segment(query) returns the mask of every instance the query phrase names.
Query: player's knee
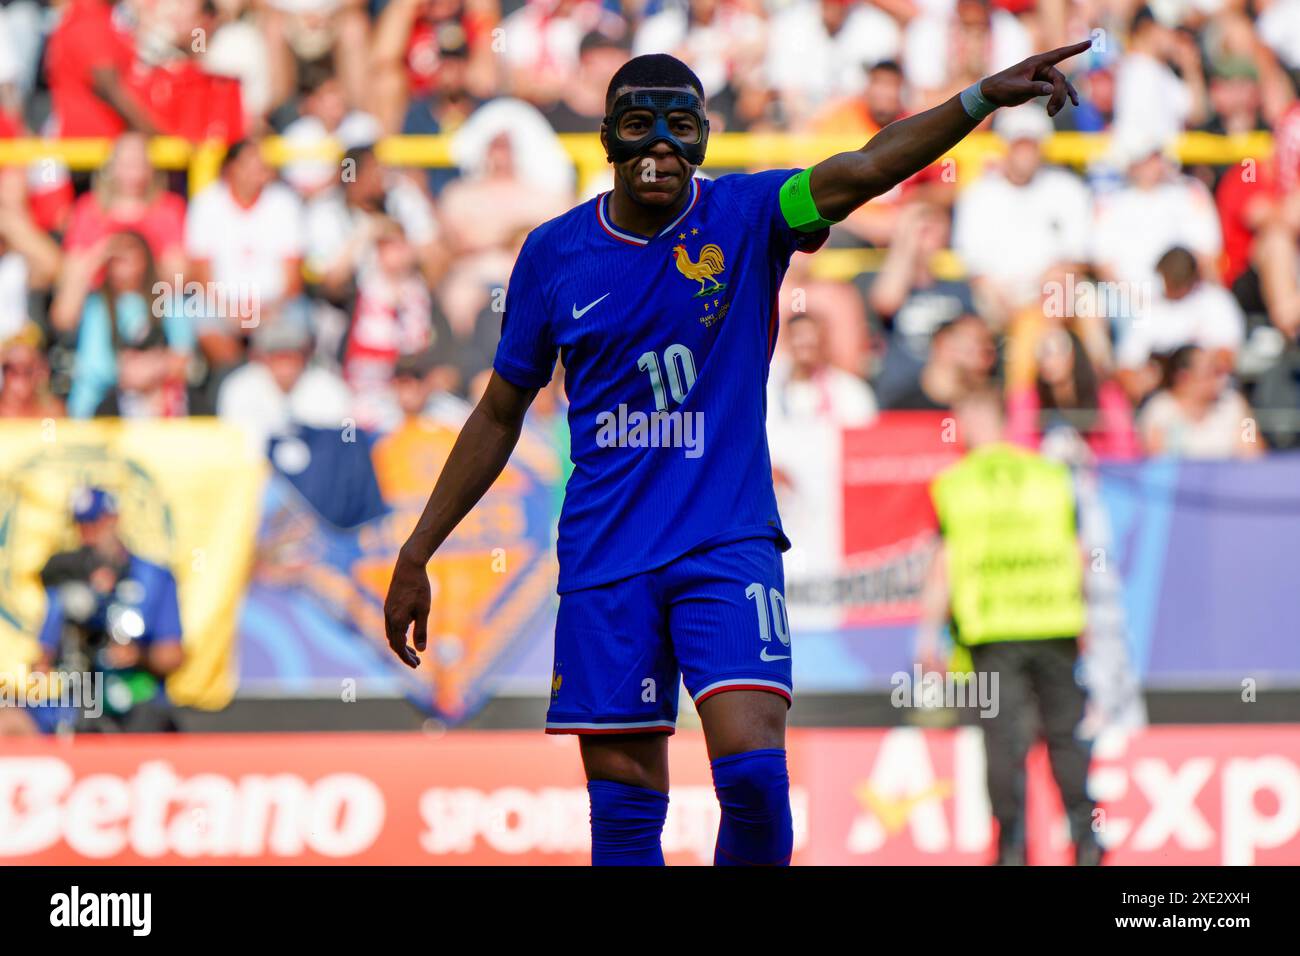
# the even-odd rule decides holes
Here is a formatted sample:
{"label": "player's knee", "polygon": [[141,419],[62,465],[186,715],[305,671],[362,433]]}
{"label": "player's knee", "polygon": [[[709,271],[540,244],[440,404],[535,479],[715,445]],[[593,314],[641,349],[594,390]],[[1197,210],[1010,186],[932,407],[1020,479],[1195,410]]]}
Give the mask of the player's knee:
{"label": "player's knee", "polygon": [[766,749],[746,752],[716,759],[712,763],[715,788],[724,810],[731,810],[740,818],[758,822],[776,819],[789,812],[789,781],[785,750]]}
{"label": "player's knee", "polygon": [[[787,712],[786,700],[776,694],[756,693],[752,695],[762,705],[748,711],[746,725],[732,734],[731,749],[722,752],[735,754],[765,750],[778,750],[784,753]],[[722,746],[726,747],[726,741],[721,741]]]}
{"label": "player's knee", "polygon": [[709,744],[710,753],[725,756],[763,750],[779,750],[784,748],[788,705],[786,699],[778,694],[758,691],[738,690],[712,696],[703,701],[698,708]]}
{"label": "player's knee", "polygon": [[789,793],[789,779],[785,751],[781,749],[763,749],[718,758],[712,762],[714,784],[722,811],[722,816],[715,862],[721,865],[782,865],[789,862],[793,846],[793,832]]}
{"label": "player's knee", "polygon": [[660,842],[669,800],[667,793],[611,781],[593,780],[588,783],[591,811],[592,865],[663,865],[664,861]]}

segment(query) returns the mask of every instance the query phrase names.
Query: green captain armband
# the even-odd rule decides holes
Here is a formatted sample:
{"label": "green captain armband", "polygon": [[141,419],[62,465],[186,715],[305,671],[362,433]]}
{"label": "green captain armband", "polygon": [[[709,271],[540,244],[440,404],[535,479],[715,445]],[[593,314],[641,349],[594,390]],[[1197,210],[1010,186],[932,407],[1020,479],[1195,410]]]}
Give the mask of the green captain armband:
{"label": "green captain armband", "polygon": [[800,232],[815,232],[833,225],[834,221],[823,218],[815,205],[810,186],[811,168],[807,168],[789,178],[782,186],[779,192],[779,201],[781,210],[787,224],[793,229]]}

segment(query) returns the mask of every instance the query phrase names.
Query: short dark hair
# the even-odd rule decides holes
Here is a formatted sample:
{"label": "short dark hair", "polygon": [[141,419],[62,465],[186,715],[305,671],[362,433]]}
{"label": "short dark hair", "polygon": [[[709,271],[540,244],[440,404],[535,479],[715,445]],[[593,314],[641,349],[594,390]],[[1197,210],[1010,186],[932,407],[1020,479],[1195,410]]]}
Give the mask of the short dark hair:
{"label": "short dark hair", "polygon": [[638,56],[629,60],[619,68],[611,79],[606,94],[606,112],[612,108],[618,90],[624,87],[640,87],[663,88],[690,87],[703,99],[704,95],[702,84],[694,72],[682,61],[670,55],[657,53]]}
{"label": "short dark hair", "polygon": [[230,165],[237,161],[241,154],[248,149],[255,147],[260,147],[260,142],[252,138],[243,138],[232,143],[228,146],[221,163],[221,171],[224,173]]}
{"label": "short dark hair", "polygon": [[431,347],[419,352],[403,354],[396,361],[393,373],[394,378],[405,378],[424,379],[437,366],[436,355]]}
{"label": "short dark hair", "polygon": [[985,323],[982,317],[970,311],[964,311],[937,324],[931,331],[931,343],[936,342],[946,336],[966,322],[973,321],[984,325]]}
{"label": "short dark hair", "polygon": [[353,171],[357,170],[364,164],[376,156],[373,144],[359,144],[348,148],[344,154],[344,162],[351,161],[351,168]]}
{"label": "short dark hair", "polygon": [[1196,357],[1202,350],[1200,346],[1193,344],[1187,344],[1177,348],[1172,352],[1166,355],[1160,363],[1162,374],[1162,386],[1166,389],[1172,388],[1181,374],[1190,368]]}
{"label": "short dark hair", "polygon": [[1183,289],[1192,285],[1200,278],[1198,263],[1194,256],[1186,247],[1174,246],[1164,253],[1157,262],[1156,270],[1168,287]]}
{"label": "short dark hair", "polygon": [[881,72],[887,72],[902,77],[902,71],[900,64],[896,61],[891,59],[886,59],[877,62],[868,69],[868,73]]}
{"label": "short dark hair", "polygon": [[337,75],[332,61],[329,57],[305,63],[301,65],[298,76],[298,93],[300,97],[311,96],[327,84],[335,80]]}
{"label": "short dark hair", "polygon": [[1152,10],[1148,5],[1143,5],[1138,8],[1131,17],[1129,29],[1130,34],[1135,34],[1148,26],[1160,24]]}
{"label": "short dark hair", "polygon": [[628,48],[625,42],[601,30],[592,30],[585,35],[580,42],[579,49],[580,56],[596,50],[616,50],[626,52]]}

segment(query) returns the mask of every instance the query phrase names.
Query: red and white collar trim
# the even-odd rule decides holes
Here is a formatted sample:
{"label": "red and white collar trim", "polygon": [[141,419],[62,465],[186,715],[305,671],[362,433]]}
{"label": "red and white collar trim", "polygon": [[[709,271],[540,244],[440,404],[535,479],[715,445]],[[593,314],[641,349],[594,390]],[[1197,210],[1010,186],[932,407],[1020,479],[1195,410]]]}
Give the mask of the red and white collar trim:
{"label": "red and white collar trim", "polygon": [[690,184],[691,196],[680,215],[653,237],[640,236],[621,230],[614,226],[607,213],[607,206],[610,193],[607,192],[598,197],[596,206],[599,222],[604,231],[613,238],[629,243],[642,246],[647,245],[652,239],[669,233],[681,223],[692,210],[700,195],[699,180],[693,177]]}

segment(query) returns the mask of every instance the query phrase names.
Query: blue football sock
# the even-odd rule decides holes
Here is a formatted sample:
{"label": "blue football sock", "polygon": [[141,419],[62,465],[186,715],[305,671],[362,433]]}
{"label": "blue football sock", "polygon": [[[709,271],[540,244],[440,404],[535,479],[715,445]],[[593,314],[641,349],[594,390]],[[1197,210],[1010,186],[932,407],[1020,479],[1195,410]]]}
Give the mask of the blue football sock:
{"label": "blue football sock", "polygon": [[722,811],[714,863],[719,866],[789,865],[793,847],[793,835],[786,753],[784,749],[763,749],[719,758],[712,762],[714,785]]}
{"label": "blue football sock", "polygon": [[592,864],[598,866],[664,866],[661,838],[669,801],[668,795],[657,791],[612,781],[589,781],[588,788],[591,804]]}

